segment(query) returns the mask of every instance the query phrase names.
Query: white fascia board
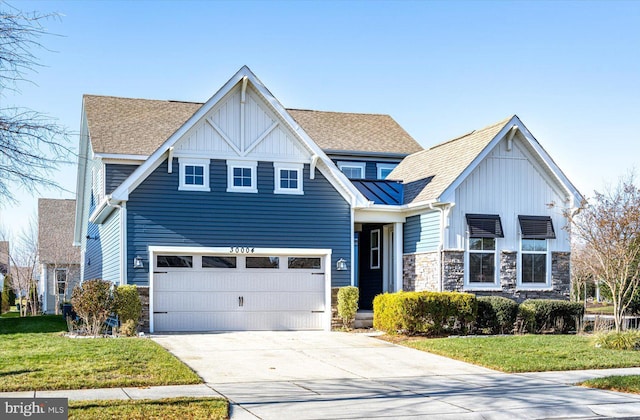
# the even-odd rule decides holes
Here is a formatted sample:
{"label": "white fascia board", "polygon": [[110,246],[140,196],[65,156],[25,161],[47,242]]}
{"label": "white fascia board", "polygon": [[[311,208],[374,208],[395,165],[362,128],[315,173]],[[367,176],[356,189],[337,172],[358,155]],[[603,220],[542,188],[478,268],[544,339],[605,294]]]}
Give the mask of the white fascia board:
{"label": "white fascia board", "polygon": [[527,141],[529,145],[538,155],[544,164],[546,169],[552,176],[558,184],[570,197],[576,206],[580,204],[584,199],[584,197],[570,181],[563,172],[557,165],[552,158],[521,121],[517,116],[513,116],[517,121],[518,127],[523,136]]}
{"label": "white fascia board", "polygon": [[455,191],[458,187],[488,155],[492,151],[496,145],[511,129],[519,121],[515,115],[503,126],[503,127],[498,133],[489,143],[467,167],[442,193],[437,201],[443,202],[454,201],[455,195]]}
{"label": "white fascia board", "polygon": [[[245,255],[249,256],[254,255],[266,255],[275,256],[280,255],[303,256],[317,256],[332,255],[332,249],[289,248],[266,248],[254,247],[243,245],[236,247],[213,247],[173,246],[149,246],[149,257],[156,254],[163,253],[190,254],[212,254]],[[251,248],[254,252],[234,252],[236,248]]]}
{"label": "white fascia board", "polygon": [[372,208],[360,209],[355,209],[355,223],[402,223],[406,221],[405,215],[400,211],[390,211],[386,209],[378,209],[371,207]]}
{"label": "white fascia board", "polygon": [[104,163],[113,164],[140,164],[147,160],[149,156],[143,155],[127,155],[113,154],[95,153],[95,156],[100,158]]}
{"label": "white fascia board", "polygon": [[83,217],[84,213],[85,195],[86,171],[87,167],[89,143],[89,135],[86,120],[86,114],[84,110],[84,98],[83,100],[83,108],[81,114],[81,124],[79,140],[78,168],[77,172],[76,189],[76,205],[75,212],[74,235],[74,245],[79,246],[81,242],[84,223]]}

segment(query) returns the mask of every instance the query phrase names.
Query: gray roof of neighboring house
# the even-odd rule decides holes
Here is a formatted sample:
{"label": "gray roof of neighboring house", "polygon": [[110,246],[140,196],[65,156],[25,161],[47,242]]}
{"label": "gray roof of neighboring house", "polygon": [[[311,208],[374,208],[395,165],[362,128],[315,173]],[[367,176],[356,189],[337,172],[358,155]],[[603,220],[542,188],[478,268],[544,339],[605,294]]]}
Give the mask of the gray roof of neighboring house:
{"label": "gray roof of neighboring house", "polygon": [[[139,155],[150,155],[201,107],[200,103],[126,98],[106,96],[84,95],[84,105],[93,151],[97,153]],[[423,149],[418,143],[388,115],[328,112],[291,109],[287,110],[295,120],[323,150],[342,151],[358,151],[407,155]]]}
{"label": "gray roof of neighboring house", "polygon": [[80,264],[80,248],[73,246],[74,239],[75,207],[75,200],[67,199],[38,199],[38,231],[39,257],[40,263],[49,264],[57,263],[60,264]]}
{"label": "gray roof of neighboring house", "polygon": [[388,178],[402,180],[404,184],[404,200],[405,204],[424,201],[437,200],[440,196],[462,173],[505,126],[513,117],[511,117],[479,130],[475,131],[408,156],[389,174]]}

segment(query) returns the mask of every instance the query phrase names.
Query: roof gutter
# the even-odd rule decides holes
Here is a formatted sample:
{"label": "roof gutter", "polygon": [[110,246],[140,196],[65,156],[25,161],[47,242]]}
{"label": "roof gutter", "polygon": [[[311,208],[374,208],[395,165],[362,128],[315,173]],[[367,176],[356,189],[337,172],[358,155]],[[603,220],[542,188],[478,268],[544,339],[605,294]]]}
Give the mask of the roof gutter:
{"label": "roof gutter", "polygon": [[102,224],[108,217],[112,213],[115,208],[121,208],[121,204],[127,200],[117,200],[113,199],[111,195],[107,195],[96,207],[92,213],[89,218],[90,223],[98,224]]}

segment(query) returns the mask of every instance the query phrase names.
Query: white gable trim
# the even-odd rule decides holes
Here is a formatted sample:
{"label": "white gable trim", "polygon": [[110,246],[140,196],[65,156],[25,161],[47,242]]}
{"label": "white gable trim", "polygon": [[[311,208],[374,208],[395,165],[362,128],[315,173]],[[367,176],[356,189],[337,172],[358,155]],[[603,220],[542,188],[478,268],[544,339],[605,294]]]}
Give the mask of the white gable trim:
{"label": "white gable trim", "polygon": [[[141,165],[112,193],[113,200],[126,201],[130,193],[138,186],[166,159],[169,148],[174,146],[191,128],[205,117],[223,97],[229,93],[233,88],[245,78],[250,82],[265,102],[271,106],[276,113],[289,127],[293,133],[297,135],[301,142],[313,155],[317,155],[324,165],[318,167],[325,176],[351,206],[357,206],[364,207],[368,206],[368,202],[362,195],[335,166],[322,150],[293,119],[286,110],[268,90],[247,66],[243,66],[237,73],[200,108]],[[213,122],[206,119],[210,124]]]}
{"label": "white gable trim", "polygon": [[497,145],[504,137],[513,132],[511,131],[514,127],[519,130],[526,142],[537,155],[543,168],[551,177],[558,187],[560,187],[570,201],[569,206],[574,207],[582,201],[583,197],[555,163],[553,160],[524,125],[518,117],[514,115],[503,127],[482,151],[467,167],[443,192],[440,196],[437,201],[442,202],[455,202],[455,191],[462,183],[494,149]]}

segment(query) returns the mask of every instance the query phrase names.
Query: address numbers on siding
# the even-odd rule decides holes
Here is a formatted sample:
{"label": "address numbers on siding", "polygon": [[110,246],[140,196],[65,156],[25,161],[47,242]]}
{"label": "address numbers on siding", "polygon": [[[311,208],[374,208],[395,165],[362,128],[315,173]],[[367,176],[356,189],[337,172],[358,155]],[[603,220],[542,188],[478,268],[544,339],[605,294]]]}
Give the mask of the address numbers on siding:
{"label": "address numbers on siding", "polygon": [[239,254],[251,254],[255,252],[255,248],[253,247],[239,246],[233,246],[231,247],[230,248],[230,253]]}

